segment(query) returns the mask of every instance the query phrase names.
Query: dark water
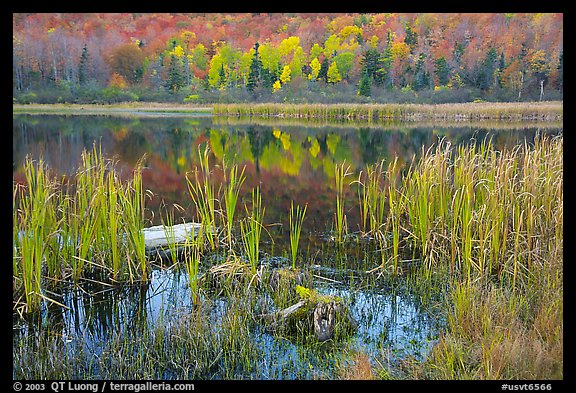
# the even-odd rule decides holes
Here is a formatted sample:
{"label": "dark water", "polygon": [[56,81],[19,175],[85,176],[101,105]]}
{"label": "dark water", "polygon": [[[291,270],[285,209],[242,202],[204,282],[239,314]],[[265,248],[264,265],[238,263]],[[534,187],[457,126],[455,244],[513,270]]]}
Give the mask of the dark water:
{"label": "dark water", "polygon": [[[397,155],[400,165],[406,166],[424,150],[445,138],[455,145],[466,144],[490,138],[497,150],[533,140],[538,133],[554,135],[563,132],[561,127],[477,126],[395,124],[383,126],[355,124],[262,123],[216,119],[209,117],[151,117],[129,118],[101,116],[14,115],[13,120],[13,176],[16,181],[24,181],[22,165],[27,155],[37,158],[42,157],[56,175],[73,174],[80,163],[81,152],[96,143],[101,145],[104,156],[117,158],[122,174],[128,178],[140,158],[145,156],[144,187],[152,192],[153,197],[146,200],[147,224],[160,224],[161,206],[177,204],[185,208],[178,218],[193,220],[193,211],[185,176],[199,166],[198,149],[208,144],[211,150],[210,163],[217,181],[222,179],[221,167],[225,157],[246,168],[246,180],[240,205],[248,200],[251,189],[259,184],[266,209],[265,222],[275,243],[264,239],[266,258],[287,264],[286,230],[290,204],[308,205],[300,247],[317,275],[328,279],[315,279],[315,287],[322,293],[337,295],[345,299],[360,327],[348,344],[379,359],[385,350],[400,356],[408,356],[423,359],[437,338],[443,324],[442,315],[430,306],[436,299],[425,299],[409,290],[389,290],[388,285],[356,286],[349,280],[357,273],[356,282],[361,283],[365,278],[362,272],[380,263],[351,248],[345,254],[345,269],[338,270],[326,260],[340,258],[326,250],[325,238],[333,224],[335,207],[334,168],[345,161],[353,174],[347,179],[354,180],[360,170],[383,159],[390,163]],[[185,313],[191,308],[186,274],[167,270],[155,270],[150,284],[145,287],[117,289],[94,287],[64,291],[60,300],[69,309],[47,308],[36,321],[29,323],[15,319],[14,330],[15,346],[25,336],[47,330],[57,331],[73,351],[82,348],[98,354],[120,325],[127,330],[148,327]],[[252,334],[253,343],[264,352],[256,373],[239,377],[263,379],[314,378],[316,370],[324,370],[323,376],[330,376],[335,362],[325,354],[256,329]],[[358,230],[358,210],[354,187],[347,187],[346,208],[349,230]],[[215,302],[215,313],[224,313],[226,299]]]}

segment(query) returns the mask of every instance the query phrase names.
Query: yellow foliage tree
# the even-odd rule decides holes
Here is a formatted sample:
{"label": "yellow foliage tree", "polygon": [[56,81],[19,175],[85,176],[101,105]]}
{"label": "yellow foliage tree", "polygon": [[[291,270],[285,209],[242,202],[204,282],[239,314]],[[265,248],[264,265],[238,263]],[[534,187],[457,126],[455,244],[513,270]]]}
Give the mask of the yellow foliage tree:
{"label": "yellow foliage tree", "polygon": [[280,76],[280,81],[284,84],[288,83],[291,79],[291,70],[289,66],[288,65],[284,66],[284,67]]}
{"label": "yellow foliage tree", "polygon": [[277,92],[281,87],[281,84],[279,80],[276,80],[273,85],[273,93]]}
{"label": "yellow foliage tree", "polygon": [[308,79],[312,80],[316,80],[318,78],[319,72],[321,68],[321,64],[318,59],[317,57],[314,57],[310,63],[311,72],[308,76]]}
{"label": "yellow foliage tree", "polygon": [[410,54],[410,47],[404,42],[396,42],[391,46],[390,51],[393,59],[399,58],[399,59],[403,60],[407,59]]}
{"label": "yellow foliage tree", "polygon": [[331,83],[335,83],[339,82],[343,79],[342,78],[338,69],[336,62],[332,62],[329,67],[327,72],[328,82]]}

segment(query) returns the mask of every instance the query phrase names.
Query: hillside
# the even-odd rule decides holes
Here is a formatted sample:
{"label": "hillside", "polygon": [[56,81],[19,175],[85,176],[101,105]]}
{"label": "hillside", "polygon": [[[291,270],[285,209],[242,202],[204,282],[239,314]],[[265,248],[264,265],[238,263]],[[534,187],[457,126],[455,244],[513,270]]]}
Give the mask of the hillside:
{"label": "hillside", "polygon": [[563,99],[563,14],[382,14],[105,14],[13,14],[13,95],[15,102],[53,102],[108,103],[123,101],[220,102],[461,102],[477,100],[502,101],[553,100]]}

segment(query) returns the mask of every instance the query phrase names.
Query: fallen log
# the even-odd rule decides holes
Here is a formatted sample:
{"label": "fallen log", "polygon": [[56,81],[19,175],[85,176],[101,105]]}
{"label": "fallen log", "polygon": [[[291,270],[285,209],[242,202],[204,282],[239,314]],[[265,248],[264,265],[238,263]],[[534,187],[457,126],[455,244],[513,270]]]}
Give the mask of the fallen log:
{"label": "fallen log", "polygon": [[177,249],[183,247],[186,242],[195,238],[200,231],[202,224],[190,222],[191,223],[184,223],[171,226],[167,226],[161,225],[144,228],[142,231],[144,235],[145,251],[147,255],[156,254],[160,254],[172,245],[175,245]]}

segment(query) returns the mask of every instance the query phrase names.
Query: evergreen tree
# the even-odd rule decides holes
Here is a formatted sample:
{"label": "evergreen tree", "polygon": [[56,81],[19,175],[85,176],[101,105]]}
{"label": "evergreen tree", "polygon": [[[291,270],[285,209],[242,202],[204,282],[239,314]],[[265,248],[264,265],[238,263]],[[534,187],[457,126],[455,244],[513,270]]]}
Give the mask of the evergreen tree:
{"label": "evergreen tree", "polygon": [[504,52],[502,52],[500,57],[496,78],[497,87],[502,88],[502,73],[503,73],[506,66],[505,61]]}
{"label": "evergreen tree", "polygon": [[88,50],[86,45],[84,45],[80,58],[79,64],[78,67],[78,79],[80,86],[85,85],[88,79],[88,65],[89,57]]}
{"label": "evergreen tree", "polygon": [[404,41],[411,49],[412,54],[417,45],[418,41],[418,35],[414,30],[413,31],[411,26],[407,23],[405,28],[406,34]]}
{"label": "evergreen tree", "polygon": [[250,65],[249,74],[247,84],[247,88],[250,92],[254,92],[255,89],[261,85],[262,77],[262,61],[260,60],[258,51],[259,47],[259,43],[257,41],[254,47],[255,51],[252,61]]}
{"label": "evergreen tree", "polygon": [[495,73],[497,69],[498,65],[498,56],[496,50],[491,46],[487,53],[485,59],[481,63],[479,67],[478,80],[478,87],[483,90],[486,90],[494,86],[495,82]]}
{"label": "evergreen tree", "polygon": [[328,76],[329,62],[327,57],[325,57],[322,62],[321,65],[320,72],[319,70],[318,78],[324,80],[327,84],[328,82]]}
{"label": "evergreen tree", "polygon": [[443,56],[435,60],[434,65],[434,72],[438,80],[438,84],[441,86],[447,85],[449,81],[449,77],[450,71],[448,64],[444,56]]}
{"label": "evergreen tree", "polygon": [[226,74],[223,63],[219,71],[220,81],[220,86],[222,87],[226,86]]}
{"label": "evergreen tree", "polygon": [[392,36],[390,31],[388,31],[387,36],[387,46],[382,55],[379,59],[379,68],[374,76],[374,79],[378,85],[383,85],[389,82],[388,74],[389,74],[393,59],[391,50],[392,44]]}
{"label": "evergreen tree", "polygon": [[414,90],[421,90],[429,87],[430,81],[430,76],[428,72],[424,68],[424,64],[426,56],[424,53],[421,53],[416,63],[414,73],[413,86]]}
{"label": "evergreen tree", "polygon": [[360,95],[368,97],[371,95],[371,78],[366,71],[362,73],[362,76],[359,83],[358,90],[358,95]]}
{"label": "evergreen tree", "polygon": [[175,55],[171,55],[167,79],[165,83],[165,87],[168,91],[176,93],[185,85],[185,77],[182,75],[182,71],[178,60]]}
{"label": "evergreen tree", "polygon": [[377,85],[383,85],[386,75],[384,62],[379,53],[375,48],[370,48],[364,53],[364,57],[361,61],[362,69],[362,74],[366,73],[369,77],[373,79]]}
{"label": "evergreen tree", "polygon": [[452,52],[454,60],[457,65],[460,65],[462,57],[464,53],[465,49],[465,45],[459,42],[455,42],[453,51]]}
{"label": "evergreen tree", "polygon": [[563,89],[563,51],[561,51],[559,57],[559,63],[557,68],[558,72],[558,83],[557,81],[558,88],[561,92]]}
{"label": "evergreen tree", "polygon": [[273,89],[272,88],[273,84],[275,80],[275,79],[269,69],[266,68],[262,68],[261,77],[262,75],[262,87],[267,90]]}

